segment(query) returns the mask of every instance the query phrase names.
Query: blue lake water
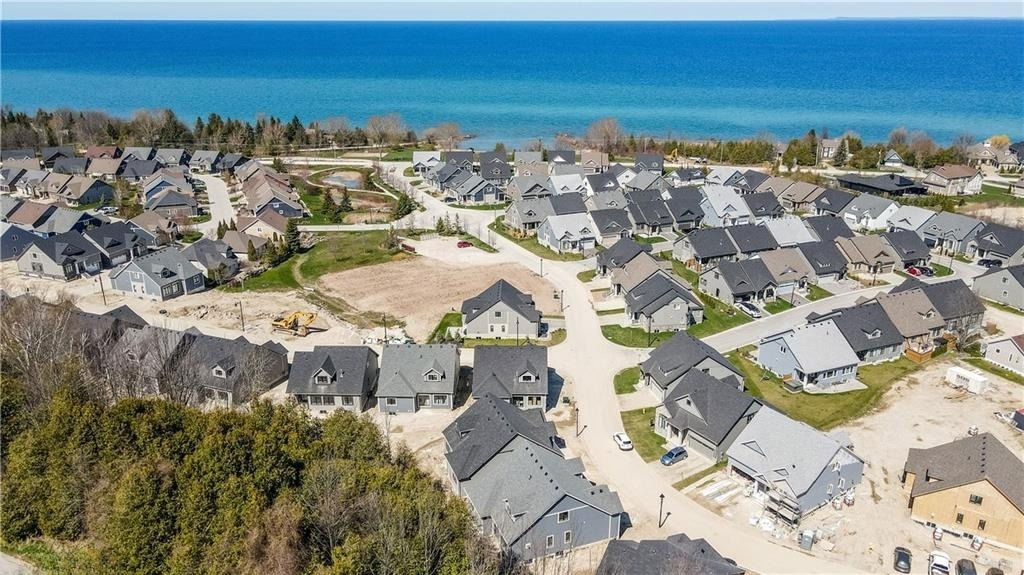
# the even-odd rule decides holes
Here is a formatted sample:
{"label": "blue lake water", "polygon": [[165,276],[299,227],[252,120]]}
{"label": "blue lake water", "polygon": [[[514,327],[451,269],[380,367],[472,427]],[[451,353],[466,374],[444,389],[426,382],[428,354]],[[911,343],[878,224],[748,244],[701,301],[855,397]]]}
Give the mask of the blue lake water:
{"label": "blue lake water", "polygon": [[500,140],[512,147],[562,131],[581,134],[594,118],[616,116],[626,130],[661,137],[745,137],[767,132],[784,139],[813,128],[838,133],[851,128],[870,140],[884,138],[894,126],[923,129],[942,143],[965,131],[981,137],[1000,132],[1024,138],[1024,20],[859,21],[596,23],[96,22],[1,22],[0,29],[2,103],[21,110],[67,106],[128,114],[139,108],[170,107],[188,122],[211,112],[253,120],[260,113],[311,120],[343,115],[356,124],[375,114],[398,112],[412,128],[421,129],[443,121],[456,121],[483,146]]}

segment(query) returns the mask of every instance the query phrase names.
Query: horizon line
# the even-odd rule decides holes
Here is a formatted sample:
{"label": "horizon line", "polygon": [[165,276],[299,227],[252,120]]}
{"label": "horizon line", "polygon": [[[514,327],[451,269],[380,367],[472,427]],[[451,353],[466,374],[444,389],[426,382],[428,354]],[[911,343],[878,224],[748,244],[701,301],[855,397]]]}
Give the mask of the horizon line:
{"label": "horizon line", "polygon": [[187,23],[217,22],[240,23],[404,23],[431,24],[460,23],[613,23],[628,23],[666,24],[690,22],[729,23],[760,22],[828,22],[853,21],[1024,21],[1024,13],[1020,16],[903,16],[895,17],[873,16],[844,16],[793,18],[789,17],[771,18],[728,19],[716,18],[620,19],[602,18],[566,19],[522,18],[518,19],[439,19],[425,20],[421,18],[398,19],[364,18],[352,17],[341,19],[330,18],[326,19],[202,18],[192,19],[170,18],[134,18],[126,19],[98,18],[15,18],[0,17],[0,23],[9,22],[82,22],[127,23],[154,22]]}

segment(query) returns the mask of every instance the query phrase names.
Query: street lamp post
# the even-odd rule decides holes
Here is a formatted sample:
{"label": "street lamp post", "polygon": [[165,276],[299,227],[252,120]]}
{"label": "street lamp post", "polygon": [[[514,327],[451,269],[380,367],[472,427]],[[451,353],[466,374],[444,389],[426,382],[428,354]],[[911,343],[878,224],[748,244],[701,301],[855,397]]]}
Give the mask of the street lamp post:
{"label": "street lamp post", "polygon": [[244,310],[243,305],[241,299],[235,304],[239,309],[240,315],[241,329],[244,333],[245,329]]}
{"label": "street lamp post", "polygon": [[579,426],[579,409],[580,408],[576,407],[574,409],[575,413],[575,417],[576,423],[575,421],[576,431],[576,437],[579,437],[580,433]]}
{"label": "street lamp post", "polygon": [[663,505],[665,497],[663,493],[659,495],[659,529],[663,524]]}
{"label": "street lamp post", "polygon": [[105,295],[105,291],[102,280],[102,276],[98,276],[96,280],[96,281],[99,285],[104,306],[107,306],[107,301]]}

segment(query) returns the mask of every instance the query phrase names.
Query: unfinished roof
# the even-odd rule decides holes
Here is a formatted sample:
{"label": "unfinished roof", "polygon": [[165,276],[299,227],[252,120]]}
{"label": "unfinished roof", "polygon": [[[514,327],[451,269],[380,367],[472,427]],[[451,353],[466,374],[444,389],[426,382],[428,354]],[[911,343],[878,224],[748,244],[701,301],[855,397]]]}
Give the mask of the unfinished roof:
{"label": "unfinished roof", "polygon": [[991,433],[985,432],[926,449],[910,449],[904,470],[915,475],[910,497],[917,497],[983,481],[987,481],[1013,504],[1020,512],[1024,513],[1024,463],[1008,448],[1000,442]]}

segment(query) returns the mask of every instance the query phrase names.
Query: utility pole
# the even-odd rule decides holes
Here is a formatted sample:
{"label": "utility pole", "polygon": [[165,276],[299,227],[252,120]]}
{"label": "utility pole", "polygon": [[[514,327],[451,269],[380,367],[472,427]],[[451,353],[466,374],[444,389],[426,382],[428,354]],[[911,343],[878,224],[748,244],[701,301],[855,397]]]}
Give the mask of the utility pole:
{"label": "utility pole", "polygon": [[387,331],[387,327],[386,312],[382,314],[382,320],[384,332],[384,344],[386,345],[388,341]]}
{"label": "utility pole", "polygon": [[559,291],[560,311],[564,313],[564,289],[560,289]]}
{"label": "utility pole", "polygon": [[544,273],[543,272],[543,258],[539,258],[540,262],[540,277],[543,277]]}
{"label": "utility pole", "polygon": [[659,528],[663,526],[663,503],[665,497],[663,493],[659,495]]}
{"label": "utility pole", "polygon": [[243,305],[240,299],[236,304],[239,309],[240,313],[241,330],[244,332],[245,331],[244,310]]}
{"label": "utility pole", "polygon": [[579,426],[579,408],[575,406],[574,410],[575,414],[576,437],[579,437],[580,433]]}
{"label": "utility pole", "polygon": [[104,306],[107,306],[107,301],[105,295],[105,291],[102,280],[102,275],[101,275],[97,277],[97,282],[99,285]]}
{"label": "utility pole", "polygon": [[518,348],[519,344],[519,324],[520,320],[517,316],[516,323],[516,345]]}

